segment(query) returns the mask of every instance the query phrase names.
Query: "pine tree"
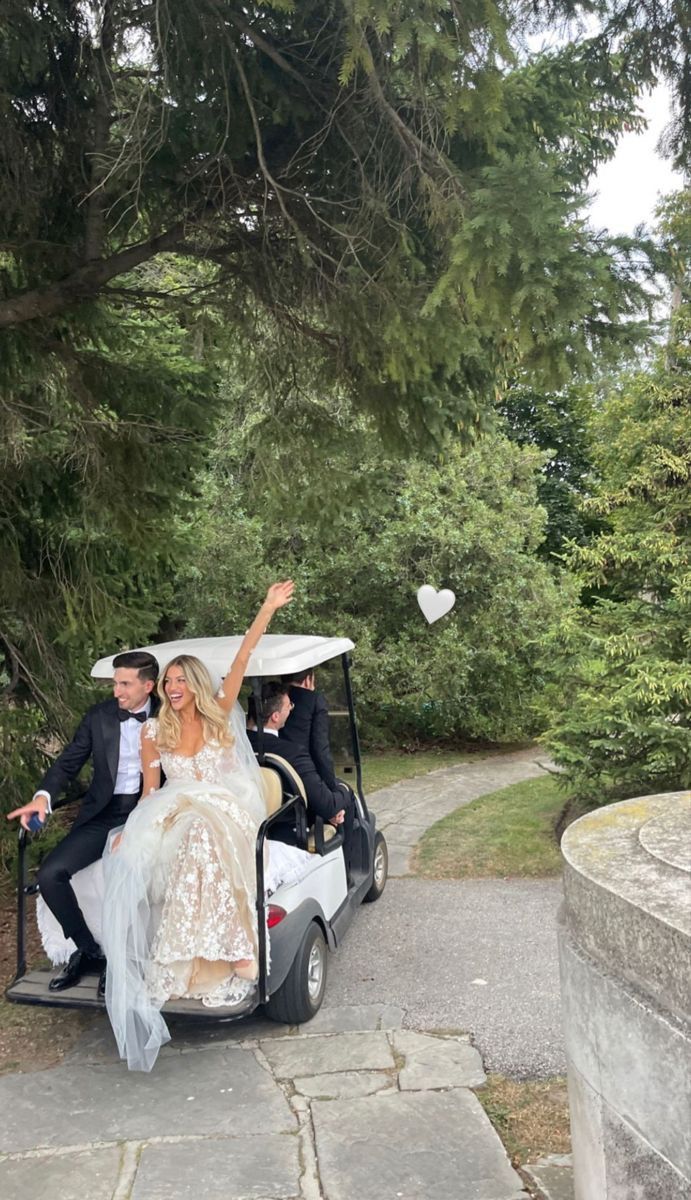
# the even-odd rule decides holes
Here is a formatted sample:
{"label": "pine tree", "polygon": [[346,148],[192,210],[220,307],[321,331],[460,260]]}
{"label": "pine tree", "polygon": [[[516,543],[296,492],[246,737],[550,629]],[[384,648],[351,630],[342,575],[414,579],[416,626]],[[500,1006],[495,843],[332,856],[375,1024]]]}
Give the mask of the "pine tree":
{"label": "pine tree", "polygon": [[546,741],[579,795],[596,803],[652,791],[675,790],[691,785],[691,273],[691,205],[686,192],[668,205],[662,219],[670,272],[679,294],[667,344],[649,368],[623,380],[606,404],[595,428],[604,487],[589,506],[608,527],[591,545],[575,548],[570,559],[583,584],[603,597],[591,609],[579,611],[560,628],[557,638],[561,684],[548,699],[553,714]]}

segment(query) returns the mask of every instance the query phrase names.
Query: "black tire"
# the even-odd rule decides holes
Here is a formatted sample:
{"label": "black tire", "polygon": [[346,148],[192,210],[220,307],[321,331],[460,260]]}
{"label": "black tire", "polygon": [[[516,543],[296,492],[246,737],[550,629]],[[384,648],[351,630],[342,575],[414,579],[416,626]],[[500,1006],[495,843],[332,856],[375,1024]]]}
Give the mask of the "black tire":
{"label": "black tire", "polygon": [[381,832],[377,832],[375,836],[373,859],[373,874],[372,883],[364,898],[364,902],[373,902],[379,899],[385,888],[388,875],[388,850],[384,836]]}
{"label": "black tire", "polygon": [[292,1025],[305,1023],[313,1018],[320,1009],[325,992],[327,971],[328,949],[323,931],[317,922],[313,921],[306,930],[290,970],[284,982],[265,1004],[265,1012],[271,1020]]}

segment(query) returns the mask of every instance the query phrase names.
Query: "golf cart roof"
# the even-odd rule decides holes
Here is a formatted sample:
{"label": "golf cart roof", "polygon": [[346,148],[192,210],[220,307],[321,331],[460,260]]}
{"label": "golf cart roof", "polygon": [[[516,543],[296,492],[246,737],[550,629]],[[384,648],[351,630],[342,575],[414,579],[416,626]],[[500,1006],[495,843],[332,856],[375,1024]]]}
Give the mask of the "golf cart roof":
{"label": "golf cart roof", "polygon": [[[354,648],[353,642],[346,638],[330,638],[306,635],[263,635],[249,662],[244,676],[273,676],[295,673],[315,667]],[[155,656],[162,670],[172,658],[185,654],[198,657],[209,670],[214,686],[218,685],[228,670],[243,640],[243,635],[225,637],[184,639],[136,648],[146,650]],[[100,659],[91,670],[92,677],[102,679],[113,678],[113,655]]]}

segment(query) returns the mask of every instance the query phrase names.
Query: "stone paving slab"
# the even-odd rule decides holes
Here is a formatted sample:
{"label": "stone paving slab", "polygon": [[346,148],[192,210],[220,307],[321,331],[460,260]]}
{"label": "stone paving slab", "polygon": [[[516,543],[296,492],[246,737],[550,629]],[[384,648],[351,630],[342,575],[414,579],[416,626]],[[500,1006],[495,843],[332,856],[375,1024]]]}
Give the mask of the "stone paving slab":
{"label": "stone paving slab", "polygon": [[319,1035],[293,1039],[285,1039],[260,1043],[262,1051],[276,1077],[282,1079],[336,1072],[363,1070],[380,1070],[394,1067],[394,1059],[389,1042],[384,1032],[345,1032],[338,1035]]}
{"label": "stone paving slab", "polygon": [[402,1091],[413,1091],[460,1087],[474,1088],[485,1085],[486,1079],[479,1052],[466,1041],[452,1037],[441,1038],[410,1031],[399,1031],[394,1033],[392,1038],[395,1051],[404,1057],[405,1065],[399,1072],[399,1086]]}
{"label": "stone paving slab", "polygon": [[50,1071],[0,1077],[0,1111],[3,1115],[0,1131],[0,1151],[16,1151],[45,1146],[65,1146],[95,1142],[146,1139],[170,1135],[254,1134],[260,1113],[263,1128],[278,1132],[293,1132],[296,1124],[283,1093],[249,1050],[225,1049],[162,1058],[151,1073],[129,1072],[125,1066],[62,1065]]}
{"label": "stone paving slab", "polygon": [[292,1081],[297,1092],[310,1099],[349,1099],[379,1093],[383,1091],[395,1089],[396,1083],[393,1073],[382,1071],[360,1071],[323,1074],[304,1078],[296,1078]]}
{"label": "stone paving slab", "polygon": [[526,1200],[521,1181],[510,1165],[506,1153],[476,1097],[465,1089],[457,1091],[377,1095],[359,1100],[314,1102],[312,1108],[321,1181],[325,1200],[486,1200]]}
{"label": "stone paving slab", "polygon": [[387,838],[388,862],[388,871],[390,877],[399,877],[408,874],[408,865],[412,847],[409,845],[398,846],[390,843]]}
{"label": "stone paving slab", "polygon": [[[429,820],[423,820],[421,813],[419,823],[413,823],[406,820],[395,819],[395,826],[396,841],[401,844],[415,844],[430,825]],[[391,826],[394,824],[392,820]]]}
{"label": "stone paving slab", "polygon": [[323,1034],[342,1033],[348,1031],[375,1031],[399,1029],[402,1025],[404,1014],[403,1009],[397,1006],[385,1004],[372,1004],[368,1005],[346,1005],[336,1008],[322,1008],[312,1020],[291,1032],[310,1037],[314,1034]]}
{"label": "stone paving slab", "polygon": [[44,1196],[48,1200],[111,1200],[119,1174],[121,1158],[121,1147],[113,1147],[62,1154],[54,1154],[28,1159],[7,1160],[0,1163],[0,1195],[3,1200],[26,1200]]}
{"label": "stone paving slab", "polygon": [[[167,1021],[172,1040],[161,1048],[159,1060],[191,1051],[198,1051],[212,1047],[235,1046],[261,1038],[283,1037],[297,1032],[297,1027],[272,1022],[261,1013],[236,1021],[226,1021],[177,1018]],[[120,1061],[110,1025],[106,1016],[98,1014],[68,1053],[64,1061],[72,1063],[119,1063]],[[372,1005],[372,1010],[381,1011],[382,1005]]]}
{"label": "stone paving slab", "polygon": [[[168,1021],[172,1041],[161,1049],[161,1058],[179,1054],[228,1044],[232,1046],[264,1040],[324,1033],[338,1033],[346,1030],[359,1031],[393,1030],[401,1027],[404,1015],[402,1007],[384,1004],[347,1005],[337,1008],[324,1008],[308,1023],[299,1027],[275,1023],[261,1013],[236,1021],[219,1023],[183,1020]],[[65,1057],[66,1063],[120,1063],[110,1024],[106,1016],[98,1014]]]}
{"label": "stone paving slab", "polygon": [[557,1156],[553,1155],[544,1158],[535,1163],[527,1164],[523,1169],[528,1178],[540,1188],[545,1200],[575,1200],[574,1182],[572,1160],[570,1155]]}
{"label": "stone paving slab", "polygon": [[[273,1135],[258,1127],[254,1137],[217,1139],[164,1145],[145,1146],[141,1156],[130,1200],[259,1200],[288,1200],[299,1195],[300,1164],[298,1138],[290,1135]],[[78,1200],[93,1200],[88,1192]]]}

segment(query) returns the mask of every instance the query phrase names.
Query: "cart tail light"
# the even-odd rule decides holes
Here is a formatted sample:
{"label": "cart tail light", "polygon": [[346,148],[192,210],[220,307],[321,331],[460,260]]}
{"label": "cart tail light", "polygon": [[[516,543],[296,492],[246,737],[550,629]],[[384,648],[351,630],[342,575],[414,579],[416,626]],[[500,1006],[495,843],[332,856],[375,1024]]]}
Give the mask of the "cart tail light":
{"label": "cart tail light", "polygon": [[286,917],[287,913],[285,909],[278,905],[270,904],[267,911],[267,925],[269,929],[279,924]]}

